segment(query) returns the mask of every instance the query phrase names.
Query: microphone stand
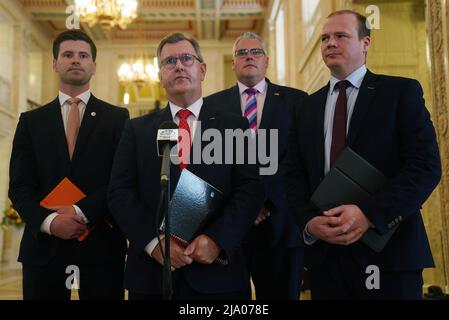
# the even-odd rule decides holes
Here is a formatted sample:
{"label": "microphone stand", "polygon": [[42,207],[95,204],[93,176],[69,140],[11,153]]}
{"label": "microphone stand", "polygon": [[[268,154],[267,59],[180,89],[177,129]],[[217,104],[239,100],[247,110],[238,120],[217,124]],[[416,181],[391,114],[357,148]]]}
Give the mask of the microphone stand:
{"label": "microphone stand", "polygon": [[170,239],[171,229],[170,216],[168,213],[168,207],[170,200],[170,145],[167,143],[164,147],[163,152],[163,156],[161,170],[161,193],[166,195],[161,199],[163,203],[162,205],[164,214],[165,224],[165,250],[163,271],[163,275],[162,292],[164,300],[172,300],[173,291],[172,278],[171,266],[170,247]]}

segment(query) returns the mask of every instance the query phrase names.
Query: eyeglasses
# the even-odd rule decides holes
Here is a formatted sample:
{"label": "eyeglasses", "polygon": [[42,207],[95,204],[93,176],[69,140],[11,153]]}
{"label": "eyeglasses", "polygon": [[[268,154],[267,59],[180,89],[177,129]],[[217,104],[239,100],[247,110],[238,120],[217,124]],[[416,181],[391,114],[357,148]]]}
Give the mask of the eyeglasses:
{"label": "eyeglasses", "polygon": [[250,49],[240,49],[235,51],[235,56],[241,58],[242,58],[246,57],[249,53],[253,56],[256,57],[260,57],[264,55],[265,55],[265,53],[263,49],[259,48],[254,48]]}
{"label": "eyeglasses", "polygon": [[188,67],[192,66],[195,60],[197,60],[202,63],[202,60],[194,55],[185,53],[178,56],[179,57],[171,56],[170,56],[161,61],[161,68],[173,69],[177,65],[177,61],[179,60],[183,66]]}

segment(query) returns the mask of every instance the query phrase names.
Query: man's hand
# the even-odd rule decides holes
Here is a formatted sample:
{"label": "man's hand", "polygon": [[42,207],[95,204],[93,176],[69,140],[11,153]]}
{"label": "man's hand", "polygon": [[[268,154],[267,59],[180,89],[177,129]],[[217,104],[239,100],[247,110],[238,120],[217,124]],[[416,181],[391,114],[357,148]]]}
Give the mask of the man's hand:
{"label": "man's hand", "polygon": [[[184,248],[178,244],[172,239],[170,239],[170,247],[171,269],[172,271],[176,271],[175,270],[190,264],[193,262],[192,258],[184,253]],[[164,265],[164,257],[162,253],[163,252],[165,252],[165,239],[162,239],[160,243],[158,243],[152,253],[152,257],[158,262],[162,265]],[[161,251],[162,247],[162,252]]]}
{"label": "man's hand", "polygon": [[259,214],[254,223],[254,225],[258,225],[265,220],[270,216],[270,212],[264,207],[260,210]]}
{"label": "man's hand", "polygon": [[58,213],[59,214],[66,214],[77,215],[75,209],[72,205],[68,206],[61,206],[49,207],[48,209],[52,210],[53,211]]}
{"label": "man's hand", "polygon": [[50,230],[51,234],[64,240],[73,239],[77,238],[84,233],[87,228],[82,218],[74,213],[72,214],[60,214],[56,216],[53,220],[50,225]]}
{"label": "man's hand", "polygon": [[324,214],[327,218],[337,217],[341,220],[340,224],[336,225],[336,229],[337,227],[342,225],[346,226],[350,224],[350,228],[345,231],[341,234],[330,238],[328,242],[336,244],[345,245],[349,245],[359,240],[362,236],[369,228],[371,224],[370,222],[358,206],[354,205],[343,205],[324,212]]}
{"label": "man's hand", "polygon": [[308,233],[317,238],[329,243],[334,243],[333,240],[337,237],[347,232],[351,227],[354,222],[353,220],[345,221],[344,223],[340,217],[328,216],[317,216],[309,221],[307,225],[307,229]]}
{"label": "man's hand", "polygon": [[195,261],[199,263],[205,264],[209,264],[213,263],[220,253],[221,249],[211,238],[203,234],[195,238],[185,250],[184,253],[189,256]]}

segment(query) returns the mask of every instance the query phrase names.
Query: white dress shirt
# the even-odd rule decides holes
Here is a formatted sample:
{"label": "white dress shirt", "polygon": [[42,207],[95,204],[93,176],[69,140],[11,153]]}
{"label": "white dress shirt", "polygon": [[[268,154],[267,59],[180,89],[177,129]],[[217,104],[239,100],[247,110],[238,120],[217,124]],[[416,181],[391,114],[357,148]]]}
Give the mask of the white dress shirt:
{"label": "white dress shirt", "polygon": [[[338,82],[343,81],[331,75],[330,86],[326,101],[324,123],[324,135],[325,139],[324,152],[325,157],[324,168],[324,174],[326,175],[330,169],[330,154],[332,142],[333,121],[335,109],[339,91],[336,85]],[[351,119],[360,88],[367,71],[366,65],[363,65],[348,76],[345,80],[349,81],[352,84],[346,89],[347,99],[347,117],[346,134],[348,133]],[[314,243],[318,240],[309,233],[306,225],[303,234],[304,242],[309,245]]]}
{"label": "white dress shirt", "polygon": [[[61,107],[61,111],[64,127],[65,132],[67,133],[67,125],[69,112],[71,107],[68,101],[71,97],[63,92],[59,91],[58,97]],[[80,114],[80,125],[85,112],[86,106],[89,100],[91,95],[90,90],[87,90],[76,97],[81,100],[78,105],[78,107]],[[58,214],[56,211],[48,215],[41,225],[40,230],[41,232],[46,233],[51,235],[50,227],[53,220]],[[73,205],[77,215],[81,216],[86,224],[88,220],[83,213],[79,207],[75,205]]]}
{"label": "white dress shirt", "polygon": [[[264,79],[254,86],[253,88],[257,90],[256,96],[257,106],[257,128],[259,128],[263,112],[264,103],[266,98],[266,97],[268,85],[264,77]],[[241,102],[242,116],[244,116],[246,104],[246,102],[248,95],[245,91],[245,90],[249,88],[249,87],[245,85],[238,81],[237,81],[239,89],[240,97]]]}
{"label": "white dress shirt", "polygon": [[[332,76],[330,80],[330,87],[326,103],[324,123],[325,150],[324,155],[325,153],[324,174],[326,175],[330,169],[330,153],[332,141],[333,122],[336,103],[339,93],[337,83],[342,81]],[[346,91],[347,97],[347,117],[346,134],[348,133],[351,119],[356,101],[358,96],[359,90],[367,71],[365,64],[348,76],[345,80],[349,81],[351,85],[347,87]]]}
{"label": "white dress shirt", "polygon": [[[194,136],[197,125],[197,120],[199,116],[203,102],[203,98],[200,98],[191,105],[185,109],[191,111],[191,114],[188,116],[187,121],[189,125],[191,137]],[[184,109],[184,108],[178,106],[171,102],[169,102],[169,105],[172,116],[173,121],[179,126],[180,119],[177,111]],[[150,241],[144,249],[147,254],[151,256],[158,243],[158,238],[156,237]],[[165,238],[163,234],[160,238],[161,240]],[[193,137],[191,142],[192,143]]]}

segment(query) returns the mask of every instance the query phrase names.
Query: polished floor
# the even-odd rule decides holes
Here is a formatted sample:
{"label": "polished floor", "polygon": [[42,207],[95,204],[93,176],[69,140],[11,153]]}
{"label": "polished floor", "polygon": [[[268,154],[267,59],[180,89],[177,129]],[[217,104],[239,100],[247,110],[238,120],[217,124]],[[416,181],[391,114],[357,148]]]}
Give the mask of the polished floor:
{"label": "polished floor", "polygon": [[15,269],[11,270],[0,270],[0,300],[22,300],[22,292],[21,288],[22,284],[22,277],[20,269]]}
{"label": "polished floor", "polygon": [[[0,266],[0,300],[22,300],[22,280],[21,269],[11,269]],[[310,292],[306,292],[301,294],[301,299],[306,300],[310,299]],[[77,300],[78,296],[75,290],[72,293],[72,300]]]}

